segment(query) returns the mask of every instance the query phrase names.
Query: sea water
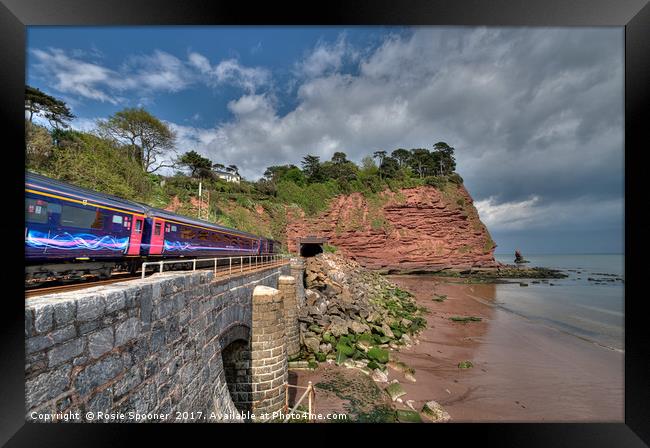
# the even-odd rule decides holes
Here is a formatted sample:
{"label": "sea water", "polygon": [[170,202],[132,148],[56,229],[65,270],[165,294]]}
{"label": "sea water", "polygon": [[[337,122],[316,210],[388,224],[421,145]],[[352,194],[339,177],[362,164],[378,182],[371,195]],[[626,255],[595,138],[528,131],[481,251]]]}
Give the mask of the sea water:
{"label": "sea water", "polygon": [[[569,275],[566,279],[550,279],[536,283],[531,283],[539,279],[521,280],[529,286],[521,286],[519,281],[506,284],[497,284],[496,305],[532,320],[537,321],[598,344],[617,350],[624,350],[624,256],[620,254],[552,255],[540,255],[524,254],[524,258],[531,262],[522,266],[531,267],[538,266],[559,269]],[[513,264],[515,255],[497,255],[496,259],[502,263]]]}

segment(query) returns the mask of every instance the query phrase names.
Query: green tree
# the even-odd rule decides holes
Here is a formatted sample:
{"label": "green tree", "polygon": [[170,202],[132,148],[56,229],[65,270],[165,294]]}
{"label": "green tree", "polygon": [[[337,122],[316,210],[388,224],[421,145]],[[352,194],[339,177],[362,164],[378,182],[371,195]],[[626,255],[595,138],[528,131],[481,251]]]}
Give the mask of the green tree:
{"label": "green tree", "polygon": [[185,153],[179,158],[177,162],[179,165],[187,167],[191,173],[191,177],[200,178],[211,178],[212,174],[211,170],[212,166],[211,160],[202,156],[195,151],[190,151]]}
{"label": "green tree", "polygon": [[440,175],[446,175],[450,174],[454,172],[456,168],[456,164],[454,154],[455,148],[451,147],[445,142],[438,142],[433,145],[434,149],[436,153],[437,168]]}
{"label": "green tree", "polygon": [[410,165],[413,169],[418,174],[420,178],[423,178],[432,172],[433,166],[433,161],[430,153],[427,149],[423,148],[416,148],[410,150],[411,156],[409,162]]}
{"label": "green tree", "polygon": [[291,164],[289,169],[283,173],[279,180],[282,181],[290,181],[294,183],[299,186],[304,186],[306,182],[305,176],[301,170],[297,167]]}
{"label": "green tree", "polygon": [[174,151],[176,136],[173,130],[166,124],[142,108],[127,108],[114,114],[107,119],[98,121],[98,128],[103,135],[128,146],[129,150],[129,156],[140,163],[143,170],[148,173],[152,173],[164,167],[174,167],[173,163],[165,163],[162,159]]}
{"label": "green tree", "polygon": [[385,157],[381,166],[380,169],[383,174],[385,178],[394,178],[398,172],[400,168],[399,164],[395,158],[391,157]]}
{"label": "green tree", "polygon": [[51,126],[56,129],[69,127],[67,122],[71,121],[75,116],[71,112],[66,103],[47,94],[36,88],[26,85],[25,88],[25,111],[29,113],[29,122],[32,123],[33,115],[39,115],[48,120]]}
{"label": "green tree", "polygon": [[277,188],[276,184],[272,181],[268,179],[260,178],[255,184],[255,189],[262,194],[269,196],[277,196]]}
{"label": "green tree", "polygon": [[398,163],[400,168],[403,168],[407,166],[411,155],[409,151],[405,149],[401,148],[395,149],[397,150],[392,151],[391,155]]}
{"label": "green tree", "polygon": [[377,173],[378,168],[372,157],[368,156],[365,156],[362,160],[361,162],[362,166],[361,170],[363,174],[376,175]]}
{"label": "green tree", "polygon": [[378,150],[373,153],[373,158],[377,159],[378,160],[379,174],[380,180],[382,177],[382,170],[381,168],[385,158],[386,158],[387,154],[387,152],[383,150]]}
{"label": "green tree", "polygon": [[264,173],[264,177],[270,182],[277,183],[283,180],[290,180],[299,185],[303,185],[305,182],[305,176],[299,168],[292,164],[285,165],[268,166]]}
{"label": "green tree", "polygon": [[[321,164],[321,172],[322,170],[324,180],[331,179],[336,180],[340,185],[345,184],[355,179],[359,168],[352,162],[348,160],[343,153],[336,153],[332,161],[326,161]],[[336,155],[342,155],[344,157],[339,157]]]}
{"label": "green tree", "polygon": [[331,160],[333,164],[337,165],[341,165],[348,162],[347,157],[347,155],[343,152],[335,152],[332,157]]}
{"label": "green tree", "polygon": [[319,182],[323,180],[323,174],[319,156],[311,155],[309,154],[303,158],[302,163],[303,172],[307,178],[310,183],[314,183]]}

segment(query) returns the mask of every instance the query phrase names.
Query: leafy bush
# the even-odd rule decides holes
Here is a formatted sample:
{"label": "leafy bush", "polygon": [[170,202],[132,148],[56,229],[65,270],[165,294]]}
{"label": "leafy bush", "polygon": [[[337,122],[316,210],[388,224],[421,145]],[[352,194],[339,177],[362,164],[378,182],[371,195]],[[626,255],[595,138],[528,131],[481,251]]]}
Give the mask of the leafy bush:
{"label": "leafy bush", "polygon": [[442,176],[430,176],[426,178],[425,179],[425,184],[431,186],[435,187],[436,189],[441,190],[444,188],[447,183],[447,181],[446,177]]}
{"label": "leafy bush", "polygon": [[144,174],[138,162],[130,159],[122,148],[105,139],[87,133],[73,132],[66,135],[53,150],[52,158],[49,166],[48,175],[83,187],[122,197],[127,199],[145,202],[150,199],[155,189],[159,187],[152,177]]}
{"label": "leafy bush", "polygon": [[334,246],[326,243],[323,245],[323,249],[325,253],[335,253],[337,252],[337,248]]}
{"label": "leafy bush", "polygon": [[458,185],[463,184],[463,179],[459,174],[454,172],[447,176],[450,183],[451,182]]}
{"label": "leafy bush", "polygon": [[289,204],[295,204],[299,206],[304,210],[306,214],[312,216],[327,208],[329,200],[339,194],[338,184],[334,181],[329,181],[325,183],[316,183],[310,184],[304,187],[300,187],[291,181],[282,181],[278,183],[278,199]]}

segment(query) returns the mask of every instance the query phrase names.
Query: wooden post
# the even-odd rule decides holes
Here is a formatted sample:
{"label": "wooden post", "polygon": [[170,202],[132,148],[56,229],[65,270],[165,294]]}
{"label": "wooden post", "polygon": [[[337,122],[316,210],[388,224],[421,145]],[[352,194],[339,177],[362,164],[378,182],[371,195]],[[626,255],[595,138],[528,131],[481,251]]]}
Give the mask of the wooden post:
{"label": "wooden post", "polygon": [[309,411],[308,419],[310,423],[312,420],[312,393],[313,389],[311,380],[308,383],[308,413]]}
{"label": "wooden post", "polygon": [[307,409],[308,413],[309,411],[309,415],[307,418],[309,419],[309,423],[311,423],[311,394],[313,387],[312,389],[311,380],[308,384],[307,382],[307,404],[308,402]]}
{"label": "wooden post", "polygon": [[288,409],[289,403],[289,387],[288,383],[286,384],[285,385],[285,403],[284,412],[285,414],[288,412],[289,408]]}

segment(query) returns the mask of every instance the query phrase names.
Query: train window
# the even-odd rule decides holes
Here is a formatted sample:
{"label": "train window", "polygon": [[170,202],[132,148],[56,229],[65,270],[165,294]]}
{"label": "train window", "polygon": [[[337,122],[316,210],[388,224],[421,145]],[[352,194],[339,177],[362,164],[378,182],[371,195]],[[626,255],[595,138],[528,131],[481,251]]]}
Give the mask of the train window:
{"label": "train window", "polygon": [[30,199],[26,199],[26,221],[36,223],[47,223],[48,215],[47,213],[48,209],[48,203],[44,201],[40,200]]}
{"label": "train window", "polygon": [[139,219],[135,221],[135,229],[136,233],[140,233],[142,228],[142,220],[139,220]]}
{"label": "train window", "polygon": [[173,225],[171,227],[171,231],[174,232],[178,231],[177,230],[177,226]]}
{"label": "train window", "polygon": [[196,233],[193,229],[189,228],[186,228],[181,231],[181,237],[184,239],[192,239],[196,238]]}
{"label": "train window", "polygon": [[103,226],[104,214],[98,209],[86,209],[73,206],[63,205],[61,213],[61,225],[71,227],[101,229]]}
{"label": "train window", "polygon": [[123,222],[123,217],[119,215],[113,215],[112,220],[112,222],[116,224],[120,224],[120,226]]}
{"label": "train window", "polygon": [[157,235],[155,236],[161,235],[161,231],[162,225],[161,223],[155,223],[154,230],[154,235]]}

